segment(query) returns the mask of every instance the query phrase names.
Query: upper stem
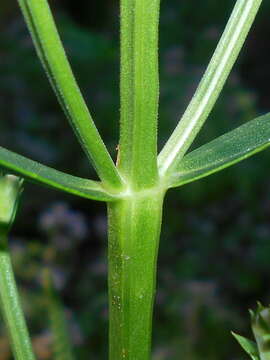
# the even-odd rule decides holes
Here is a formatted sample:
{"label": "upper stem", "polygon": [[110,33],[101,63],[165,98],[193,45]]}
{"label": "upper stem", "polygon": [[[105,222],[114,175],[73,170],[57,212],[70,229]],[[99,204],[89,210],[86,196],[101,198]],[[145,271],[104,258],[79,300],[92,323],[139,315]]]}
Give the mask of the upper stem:
{"label": "upper stem", "polygon": [[124,175],[132,184],[134,188],[139,189],[152,186],[156,183],[158,174],[157,167],[157,128],[158,108],[159,86],[158,63],[158,38],[159,4],[160,0],[121,0],[121,77],[120,81],[121,103],[120,140],[118,162],[120,170]]}
{"label": "upper stem", "polygon": [[16,360],[34,360],[35,358],[32,349],[31,340],[30,340],[18,292],[15,280],[10,257],[7,247],[7,240],[6,235],[0,234],[0,241],[1,245],[0,250],[0,294],[1,308],[6,326],[7,326],[11,341],[13,353]]}
{"label": "upper stem", "polygon": [[171,173],[177,166],[193,141],[207,118],[213,107],[236,60],[245,40],[259,8],[261,4],[262,0],[238,0],[235,6],[224,32],[203,78],[200,83],[196,92],[178,125],[161,152],[159,156],[159,168],[162,175]]}

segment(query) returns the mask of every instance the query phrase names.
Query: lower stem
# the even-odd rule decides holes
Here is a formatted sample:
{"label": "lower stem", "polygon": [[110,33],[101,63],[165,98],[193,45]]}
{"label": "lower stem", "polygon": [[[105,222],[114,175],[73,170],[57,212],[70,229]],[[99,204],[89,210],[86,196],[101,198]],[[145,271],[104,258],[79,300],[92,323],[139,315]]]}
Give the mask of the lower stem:
{"label": "lower stem", "polygon": [[12,345],[13,354],[16,360],[34,360],[33,352],[21,305],[15,280],[10,257],[7,247],[7,240],[6,236],[0,235],[1,239],[0,240],[1,244],[0,251],[0,294],[1,308],[5,323],[8,329]]}
{"label": "lower stem", "polygon": [[164,193],[150,192],[145,194],[137,194],[124,200],[109,205],[108,211],[109,215],[109,315],[110,322],[109,337],[109,360],[150,360],[151,347],[153,306],[156,286],[156,275],[157,257],[161,224],[163,199]]}

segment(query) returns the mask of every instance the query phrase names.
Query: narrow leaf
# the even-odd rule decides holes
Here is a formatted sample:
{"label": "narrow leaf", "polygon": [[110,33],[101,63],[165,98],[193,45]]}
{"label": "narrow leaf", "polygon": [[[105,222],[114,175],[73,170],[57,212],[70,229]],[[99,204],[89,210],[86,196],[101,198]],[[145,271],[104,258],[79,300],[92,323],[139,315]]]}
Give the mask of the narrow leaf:
{"label": "narrow leaf", "polygon": [[44,276],[44,287],[48,308],[50,327],[53,337],[53,351],[55,360],[74,360],[72,345],[71,344],[71,338],[69,334],[67,321],[65,311],[63,305],[57,292],[53,285],[53,281],[51,273],[49,269],[46,269]]}
{"label": "narrow leaf", "polygon": [[163,175],[173,172],[192,143],[214,106],[219,95],[238,56],[261,4],[262,0],[237,0],[236,4],[226,27],[208,67],[190,103],[178,125],[161,152],[159,156],[159,163],[160,173]]}
{"label": "narrow leaf", "polygon": [[90,180],[77,177],[61,172],[24,157],[1,147],[0,148],[0,168],[8,169],[8,171],[37,183],[41,183],[55,188],[73,194],[86,198],[102,201],[111,201],[115,199],[115,197],[106,192],[100,182]]}
{"label": "narrow leaf", "polygon": [[241,126],[225,134],[191,152],[184,157],[175,171],[170,178],[171,187],[182,185],[207,176],[232,165],[266,148],[270,145],[270,113],[252,120]]}
{"label": "narrow leaf", "polygon": [[53,88],[64,111],[87,156],[91,160],[101,179],[109,185],[119,187],[121,183],[120,177],[116,168],[101,138],[89,112],[72,72],[54,22],[47,0],[18,0],[36,48],[38,54],[47,74]]}
{"label": "narrow leaf", "polygon": [[130,179],[135,187],[140,188],[153,185],[157,179],[157,129],[158,107],[159,84],[158,73],[158,32],[159,10],[160,0],[121,0],[121,79],[120,83],[121,99],[120,146],[119,149],[118,164],[120,169],[126,178]]}
{"label": "narrow leaf", "polygon": [[244,337],[233,332],[231,333],[245,351],[249,354],[252,359],[253,360],[260,360],[260,359],[256,343]]}

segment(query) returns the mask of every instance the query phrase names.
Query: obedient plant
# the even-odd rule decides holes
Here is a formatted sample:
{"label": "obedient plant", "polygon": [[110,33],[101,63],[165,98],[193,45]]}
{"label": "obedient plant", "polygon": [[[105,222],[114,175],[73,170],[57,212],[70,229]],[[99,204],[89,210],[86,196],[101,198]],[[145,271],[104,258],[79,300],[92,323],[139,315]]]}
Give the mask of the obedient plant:
{"label": "obedient plant", "polygon": [[108,250],[109,276],[109,360],[145,360],[150,359],[152,318],[156,278],[156,266],[164,197],[168,189],[180,186],[216,172],[242,160],[270,145],[270,114],[259,117],[191,152],[187,152],[211,111],[236,60],[253,22],[262,0],[237,0],[228,23],[196,92],[174,131],[158,156],[157,151],[157,128],[159,95],[158,46],[159,0],[121,0],[121,61],[120,92],[121,103],[120,120],[120,136],[117,159],[115,164],[101,138],[80,92],[67,59],[48,4],[46,0],[18,0],[39,56],[60,103],[86,155],[98,174],[100,181],[93,181],[63,173],[4,149],[0,147],[0,166],[6,170],[26,179],[56,188],[89,199],[107,202],[109,223],[108,227],[109,241]]}

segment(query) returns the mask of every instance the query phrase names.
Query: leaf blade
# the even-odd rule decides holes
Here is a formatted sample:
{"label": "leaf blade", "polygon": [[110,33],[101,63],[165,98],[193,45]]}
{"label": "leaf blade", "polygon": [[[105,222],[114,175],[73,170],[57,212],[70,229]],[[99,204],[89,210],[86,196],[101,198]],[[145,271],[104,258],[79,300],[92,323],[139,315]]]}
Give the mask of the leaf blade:
{"label": "leaf blade", "polygon": [[59,101],[82,147],[90,161],[92,162],[101,180],[114,187],[120,188],[121,184],[121,179],[119,174],[106,147],[101,138],[75,79],[60,38],[47,0],[18,0],[20,6],[29,29],[39,57]]}
{"label": "leaf blade", "polygon": [[190,146],[212,110],[238,56],[261,4],[263,0],[237,0],[236,4],[221,38],[206,71],[194,95],[183,116],[179,122],[176,128],[158,156],[159,169],[161,176],[165,176],[171,172],[173,172]]}
{"label": "leaf blade", "polygon": [[44,184],[57,189],[86,198],[101,201],[113,201],[116,197],[106,192],[103,188],[100,182],[98,182],[73,176],[54,169],[17,154],[4,148],[0,147],[0,167],[4,168],[13,173],[34,182]]}
{"label": "leaf blade", "polygon": [[270,146],[270,113],[252,120],[241,126],[219,137],[208,143],[189,153],[183,158],[175,172],[171,174],[170,183],[171,181],[171,187],[179,186],[199,179],[221,170],[249,157],[258,152]]}
{"label": "leaf blade", "polygon": [[249,354],[252,359],[253,360],[260,360],[260,358],[256,343],[244,337],[233,332],[231,332],[234,337],[243,349]]}

